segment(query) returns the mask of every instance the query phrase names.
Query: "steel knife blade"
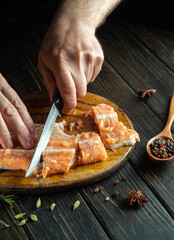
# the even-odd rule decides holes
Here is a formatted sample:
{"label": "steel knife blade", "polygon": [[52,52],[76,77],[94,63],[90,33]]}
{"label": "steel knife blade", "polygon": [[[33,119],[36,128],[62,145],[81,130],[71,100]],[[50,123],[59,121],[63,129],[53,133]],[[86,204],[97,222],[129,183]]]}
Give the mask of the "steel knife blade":
{"label": "steel knife blade", "polygon": [[42,152],[44,151],[48,143],[56,120],[59,115],[59,118],[62,114],[63,102],[60,94],[58,90],[57,88],[53,99],[52,106],[50,110],[47,118],[43,129],[38,143],[32,159],[28,169],[26,173],[25,177],[27,177],[33,172],[37,165],[40,160]]}

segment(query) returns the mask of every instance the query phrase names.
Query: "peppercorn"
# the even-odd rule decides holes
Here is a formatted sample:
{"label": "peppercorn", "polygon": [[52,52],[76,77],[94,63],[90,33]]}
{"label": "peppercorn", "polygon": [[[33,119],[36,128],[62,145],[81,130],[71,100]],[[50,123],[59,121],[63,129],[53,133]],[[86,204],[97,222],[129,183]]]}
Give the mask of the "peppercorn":
{"label": "peppercorn", "polygon": [[166,140],[162,140],[158,138],[159,139],[153,140],[155,141],[150,144],[151,153],[153,154],[153,155],[163,159],[165,158],[172,157],[174,154],[174,141],[173,143],[170,139]]}

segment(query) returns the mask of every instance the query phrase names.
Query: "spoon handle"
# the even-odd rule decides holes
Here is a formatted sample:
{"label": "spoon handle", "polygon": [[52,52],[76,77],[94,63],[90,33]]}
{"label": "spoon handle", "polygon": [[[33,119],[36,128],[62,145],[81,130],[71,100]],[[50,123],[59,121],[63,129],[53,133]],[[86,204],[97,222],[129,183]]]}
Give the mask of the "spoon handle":
{"label": "spoon handle", "polygon": [[174,92],[171,99],[171,101],[169,111],[168,119],[165,127],[162,132],[164,135],[170,135],[168,136],[172,137],[171,132],[171,127],[174,120]]}

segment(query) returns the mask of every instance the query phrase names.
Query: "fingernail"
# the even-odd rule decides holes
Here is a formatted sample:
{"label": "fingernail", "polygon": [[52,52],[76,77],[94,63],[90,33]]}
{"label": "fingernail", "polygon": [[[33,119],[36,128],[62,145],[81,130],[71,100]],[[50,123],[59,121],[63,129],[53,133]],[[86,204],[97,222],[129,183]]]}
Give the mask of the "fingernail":
{"label": "fingernail", "polygon": [[30,127],[30,133],[33,138],[37,138],[37,134],[36,129],[32,127],[31,129]]}
{"label": "fingernail", "polygon": [[72,112],[72,109],[63,108],[62,112],[68,115],[69,114]]}
{"label": "fingernail", "polygon": [[26,144],[28,147],[32,147],[34,144],[34,143],[31,137],[27,137],[26,140]]}
{"label": "fingernail", "polygon": [[7,144],[7,148],[12,148],[13,147],[13,143],[12,140],[8,139],[10,140],[8,140],[6,146]]}

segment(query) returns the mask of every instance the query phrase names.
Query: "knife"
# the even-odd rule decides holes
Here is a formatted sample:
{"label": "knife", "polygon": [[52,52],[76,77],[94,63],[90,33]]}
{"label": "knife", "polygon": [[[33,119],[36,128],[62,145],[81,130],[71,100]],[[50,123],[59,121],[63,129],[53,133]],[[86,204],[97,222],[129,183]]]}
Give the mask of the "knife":
{"label": "knife", "polygon": [[49,141],[55,122],[57,118],[57,116],[61,117],[62,113],[63,103],[61,96],[58,90],[57,88],[53,99],[52,106],[50,110],[47,118],[43,129],[37,146],[30,164],[25,176],[26,177],[27,177],[33,172],[37,165],[40,160],[42,152],[44,151]]}

